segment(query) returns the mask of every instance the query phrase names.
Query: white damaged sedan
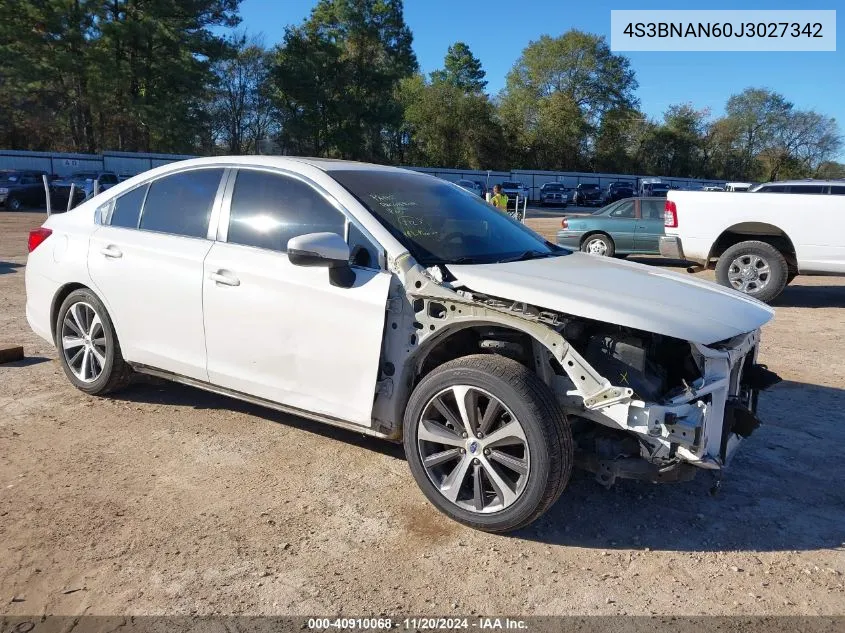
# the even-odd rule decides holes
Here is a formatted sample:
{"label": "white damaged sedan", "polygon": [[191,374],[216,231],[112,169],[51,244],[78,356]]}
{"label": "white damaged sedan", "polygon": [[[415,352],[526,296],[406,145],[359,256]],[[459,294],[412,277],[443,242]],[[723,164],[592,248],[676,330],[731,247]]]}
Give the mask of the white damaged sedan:
{"label": "white damaged sedan", "polygon": [[134,373],[150,374],[404,444],[411,472],[427,498],[448,516],[475,528],[499,533],[523,527],[544,513],[562,493],[574,464],[590,470],[607,486],[620,476],[656,481],[685,481],[702,468],[719,474],[739,443],[760,424],[755,414],[758,393],[778,378],[756,362],[761,326],[772,318],[771,308],[736,292],[646,266],[571,252],[555,245],[451,183],[412,171],[343,161],[260,156],[194,159],[154,169],[117,185],[65,214],[51,217],[30,235],[26,276],[28,321],[35,332],[56,345],[67,379],[84,392],[101,396],[128,385]]}

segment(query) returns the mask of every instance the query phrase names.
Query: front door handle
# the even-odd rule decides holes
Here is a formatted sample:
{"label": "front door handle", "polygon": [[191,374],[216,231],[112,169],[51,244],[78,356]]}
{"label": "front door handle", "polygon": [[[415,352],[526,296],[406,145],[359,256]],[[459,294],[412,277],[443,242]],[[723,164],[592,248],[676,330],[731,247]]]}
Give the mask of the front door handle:
{"label": "front door handle", "polygon": [[100,251],[104,256],[112,258],[122,258],[122,252],[118,248],[113,245],[108,245],[108,246],[101,248]]}
{"label": "front door handle", "polygon": [[215,282],[215,283],[230,286],[240,286],[240,281],[237,277],[217,271],[218,272],[213,272],[209,275],[209,279]]}

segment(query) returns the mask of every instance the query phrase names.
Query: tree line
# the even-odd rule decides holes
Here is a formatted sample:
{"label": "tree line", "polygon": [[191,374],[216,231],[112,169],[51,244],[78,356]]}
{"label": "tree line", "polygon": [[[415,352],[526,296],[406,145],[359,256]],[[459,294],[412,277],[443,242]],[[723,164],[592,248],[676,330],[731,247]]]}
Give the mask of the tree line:
{"label": "tree line", "polygon": [[643,115],[636,93],[639,83],[627,57],[612,53],[604,37],[572,29],[559,36],[545,35],[528,44],[508,74],[500,94],[489,96],[483,67],[466,44],[458,41],[446,50],[442,69],[421,74],[400,0],[320,0],[303,23],[287,26],[282,41],[273,46],[238,29],[240,0],[0,0],[0,148],[87,152],[106,150],[189,153],[285,153],[448,168],[587,171],[733,180],[767,180],[797,177],[845,177],[845,166],[836,162],[843,144],[836,120],[811,110],[802,110],[771,89],[752,87],[730,97],[720,118],[688,102],[671,105],[658,120]]}

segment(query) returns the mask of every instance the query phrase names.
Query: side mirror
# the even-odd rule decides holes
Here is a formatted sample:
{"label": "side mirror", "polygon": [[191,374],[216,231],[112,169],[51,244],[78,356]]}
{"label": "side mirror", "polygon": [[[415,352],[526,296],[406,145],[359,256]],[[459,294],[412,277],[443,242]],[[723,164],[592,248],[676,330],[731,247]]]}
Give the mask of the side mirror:
{"label": "side mirror", "polygon": [[335,233],[324,232],[301,235],[290,239],[287,245],[288,258],[293,265],[308,267],[329,267],[329,276],[331,284],[339,287],[348,288],[352,286],[355,280],[355,275],[349,264],[350,252],[348,245],[341,236]]}

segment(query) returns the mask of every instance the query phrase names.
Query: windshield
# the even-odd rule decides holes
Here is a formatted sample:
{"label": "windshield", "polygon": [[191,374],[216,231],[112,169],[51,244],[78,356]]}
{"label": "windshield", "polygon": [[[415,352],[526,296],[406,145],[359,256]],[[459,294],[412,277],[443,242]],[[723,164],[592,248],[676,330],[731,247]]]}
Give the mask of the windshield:
{"label": "windshield", "polygon": [[543,187],[546,191],[562,191],[564,186],[560,185],[552,185],[548,184]]}
{"label": "windshield", "polygon": [[521,188],[523,184],[516,182],[503,182],[501,186],[504,188]]}
{"label": "windshield", "polygon": [[20,174],[13,172],[0,172],[0,182],[9,183],[14,183],[19,182]]}
{"label": "windshield", "polygon": [[423,267],[438,264],[480,264],[569,254],[569,251],[552,244],[520,223],[484,202],[477,196],[430,176],[396,171],[350,170],[330,171],[331,176],[355,196],[373,215],[414,257]]}

